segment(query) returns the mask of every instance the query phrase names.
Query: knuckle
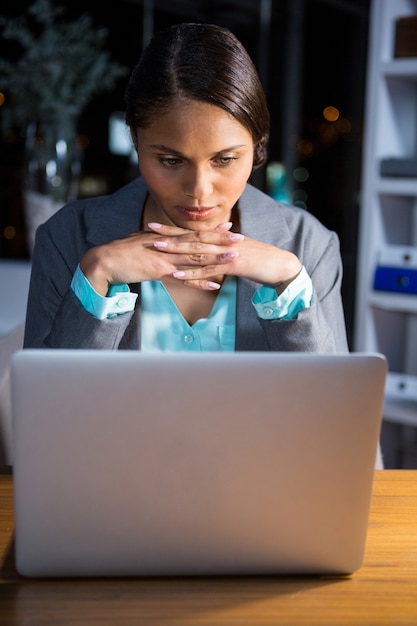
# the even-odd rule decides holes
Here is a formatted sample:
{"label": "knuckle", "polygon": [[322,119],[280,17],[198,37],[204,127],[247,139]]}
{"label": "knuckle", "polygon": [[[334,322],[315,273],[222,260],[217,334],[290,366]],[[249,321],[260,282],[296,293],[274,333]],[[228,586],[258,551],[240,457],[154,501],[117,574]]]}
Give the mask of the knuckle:
{"label": "knuckle", "polygon": [[189,255],[189,259],[194,262],[201,263],[203,260],[204,256],[205,255],[196,253],[194,254]]}

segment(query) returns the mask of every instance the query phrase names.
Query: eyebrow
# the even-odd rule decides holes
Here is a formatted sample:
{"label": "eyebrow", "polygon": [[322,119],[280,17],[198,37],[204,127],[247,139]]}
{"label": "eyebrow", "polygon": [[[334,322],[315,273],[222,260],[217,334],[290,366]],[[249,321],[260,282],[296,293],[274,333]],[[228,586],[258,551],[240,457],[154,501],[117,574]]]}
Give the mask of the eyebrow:
{"label": "eyebrow", "polygon": [[[149,144],[149,148],[158,150],[186,158],[184,154],[179,151],[169,147],[162,144]],[[236,144],[238,145],[231,146],[220,150],[213,155],[213,156],[232,151],[238,149],[246,147],[246,144]]]}

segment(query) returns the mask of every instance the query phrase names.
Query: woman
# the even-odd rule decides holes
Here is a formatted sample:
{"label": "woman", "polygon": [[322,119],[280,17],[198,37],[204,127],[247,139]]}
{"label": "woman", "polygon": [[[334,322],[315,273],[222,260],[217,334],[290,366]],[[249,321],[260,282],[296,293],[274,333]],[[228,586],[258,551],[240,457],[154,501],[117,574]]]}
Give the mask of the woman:
{"label": "woman", "polygon": [[110,196],[79,200],[66,206],[38,229],[34,251],[24,347],[165,350],[251,350],[343,352],[348,351],[341,295],[342,270],[338,237],[303,209],[282,205],[247,183],[253,171],[265,162],[270,120],[264,94],[255,69],[244,47],[227,29],[207,24],[180,24],[156,34],[133,71],[126,90],[127,120],[138,157],[140,177]]}

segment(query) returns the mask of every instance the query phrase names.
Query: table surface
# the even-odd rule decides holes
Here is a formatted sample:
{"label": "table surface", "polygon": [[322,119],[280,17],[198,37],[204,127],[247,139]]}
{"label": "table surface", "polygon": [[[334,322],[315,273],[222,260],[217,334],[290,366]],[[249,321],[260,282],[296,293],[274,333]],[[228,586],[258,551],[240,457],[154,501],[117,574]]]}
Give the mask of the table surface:
{"label": "table surface", "polygon": [[364,565],[350,577],[279,577],[169,578],[34,580],[20,578],[14,568],[13,541],[13,487],[11,475],[0,475],[0,626],[31,625],[75,625],[91,624],[124,626],[205,625],[249,626],[278,625],[335,626],[341,624],[352,626],[417,625],[417,470],[376,470]]}

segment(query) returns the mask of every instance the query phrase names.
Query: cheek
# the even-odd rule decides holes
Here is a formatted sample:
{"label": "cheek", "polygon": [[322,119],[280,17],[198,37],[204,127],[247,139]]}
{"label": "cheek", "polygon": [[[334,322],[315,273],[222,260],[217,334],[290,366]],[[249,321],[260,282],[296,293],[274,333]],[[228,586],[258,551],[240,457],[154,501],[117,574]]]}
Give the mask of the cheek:
{"label": "cheek", "polygon": [[148,187],[153,193],[159,196],[163,196],[168,194],[173,185],[172,182],[165,172],[158,168],[153,167],[148,165],[145,162],[142,166],[142,168],[140,164],[140,172]]}
{"label": "cheek", "polygon": [[231,174],[228,175],[224,178],[223,183],[228,186],[231,190],[236,191],[243,190],[250,177],[252,170],[252,161],[248,161],[247,163],[243,165]]}

